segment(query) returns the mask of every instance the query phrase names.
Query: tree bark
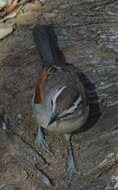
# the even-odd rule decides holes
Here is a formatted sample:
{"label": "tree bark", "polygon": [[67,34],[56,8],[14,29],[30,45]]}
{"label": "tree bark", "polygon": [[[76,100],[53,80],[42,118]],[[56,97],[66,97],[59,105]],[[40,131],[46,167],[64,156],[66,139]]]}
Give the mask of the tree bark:
{"label": "tree bark", "polygon": [[[77,0],[63,1],[65,0],[55,1],[48,1],[42,6],[40,14],[35,12],[37,10],[38,2],[31,13],[30,22],[27,18],[27,13],[24,17],[24,24],[19,20],[20,15],[16,20],[17,28],[13,35],[0,42],[0,77],[0,87],[1,91],[0,96],[0,103],[6,108],[7,112],[10,116],[12,125],[14,125],[17,114],[21,112],[25,119],[22,129],[18,129],[15,131],[24,135],[26,126],[31,125],[28,119],[28,114],[31,113],[31,103],[35,82],[39,73],[41,66],[39,55],[32,37],[32,29],[35,24],[53,24],[58,41],[58,46],[62,57],[69,63],[73,64],[82,71],[82,79],[86,87],[90,106],[90,116],[87,123],[77,135],[74,139],[74,143],[77,156],[78,168],[83,169],[87,171],[85,176],[78,177],[74,180],[74,184],[70,187],[71,189],[90,190],[104,189],[107,190],[113,190],[118,188],[118,145],[118,139],[117,135],[118,131],[118,0]],[[54,163],[54,170],[52,172],[51,168],[48,168],[48,174],[53,173],[58,173],[57,177],[53,177],[58,183],[57,189],[62,188],[67,190],[67,183],[60,182],[61,176],[63,174],[61,166],[63,166],[63,158],[56,160],[60,161],[58,167],[55,165],[53,158],[51,158],[46,155],[53,166]],[[48,135],[53,137],[48,139],[52,145],[54,145],[56,157],[65,154],[62,145],[54,144],[54,140],[58,140],[57,136],[50,134]],[[27,140],[32,141],[28,135]],[[29,131],[34,131],[33,126]],[[79,152],[77,145],[79,142]],[[46,189],[43,185],[41,189]],[[59,148],[60,153],[56,152]]]}

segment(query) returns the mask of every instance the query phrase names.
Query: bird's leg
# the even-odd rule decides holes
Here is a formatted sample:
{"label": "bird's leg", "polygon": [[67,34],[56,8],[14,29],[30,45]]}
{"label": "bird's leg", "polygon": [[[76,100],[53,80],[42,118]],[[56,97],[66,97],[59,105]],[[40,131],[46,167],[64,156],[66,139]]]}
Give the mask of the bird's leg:
{"label": "bird's leg", "polygon": [[2,132],[8,142],[7,145],[10,146],[10,154],[17,159],[26,170],[30,172],[27,172],[33,174],[34,178],[35,176],[37,180],[40,180],[49,186],[52,185],[53,185],[51,179],[39,168],[37,167],[44,164],[47,164],[46,160],[29,144],[23,140],[20,136],[16,134],[13,130],[14,127],[10,125],[9,117],[4,113],[4,108],[2,107],[0,107],[0,132]]}
{"label": "bird's leg", "polygon": [[[36,177],[36,179],[41,181],[47,185],[49,185],[47,186],[53,185],[51,180],[44,171],[39,168],[40,166],[44,165],[42,164],[47,164],[46,160],[31,146],[25,142],[17,135],[12,132],[12,131],[9,130],[6,132],[11,143],[14,151],[13,152],[15,153],[13,153],[16,158],[26,170],[29,174],[33,174],[34,177]],[[37,166],[39,165],[39,167]]]}
{"label": "bird's leg", "polygon": [[71,140],[72,135],[67,134],[69,135],[67,135],[66,133],[65,137],[67,142],[67,146],[68,160],[66,176],[68,175],[69,179],[70,183],[71,182],[73,174],[79,174],[80,176],[80,172],[78,170],[77,172],[76,165],[74,154],[72,145]]}
{"label": "bird's leg", "polygon": [[43,130],[43,128],[39,126],[38,129],[37,135],[35,143],[38,147],[43,149],[47,152],[50,152],[50,149],[47,143],[46,142]]}

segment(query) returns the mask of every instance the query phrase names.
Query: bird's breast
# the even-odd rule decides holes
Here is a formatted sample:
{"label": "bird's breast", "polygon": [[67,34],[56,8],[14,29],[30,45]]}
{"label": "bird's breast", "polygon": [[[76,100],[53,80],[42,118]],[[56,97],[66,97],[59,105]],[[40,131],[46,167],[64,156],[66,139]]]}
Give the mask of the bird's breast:
{"label": "bird's breast", "polygon": [[88,117],[89,111],[89,107],[87,107],[85,113],[80,116],[81,117],[78,117],[74,118],[76,117],[69,119],[61,120],[57,121],[46,127],[46,129],[55,133],[65,134],[67,133],[71,133],[77,130],[82,127],[85,123]]}

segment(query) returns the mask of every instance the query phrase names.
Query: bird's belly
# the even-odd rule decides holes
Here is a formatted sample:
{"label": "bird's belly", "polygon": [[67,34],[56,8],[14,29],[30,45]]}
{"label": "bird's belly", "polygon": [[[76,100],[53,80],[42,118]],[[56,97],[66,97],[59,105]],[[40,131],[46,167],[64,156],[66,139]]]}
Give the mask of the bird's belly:
{"label": "bird's belly", "polygon": [[84,114],[80,117],[66,120],[62,120],[54,122],[54,123],[46,128],[47,130],[57,133],[63,133],[61,134],[67,133],[71,133],[77,130],[82,127],[85,123],[88,117],[89,111],[89,109],[87,109],[85,113],[86,114]]}

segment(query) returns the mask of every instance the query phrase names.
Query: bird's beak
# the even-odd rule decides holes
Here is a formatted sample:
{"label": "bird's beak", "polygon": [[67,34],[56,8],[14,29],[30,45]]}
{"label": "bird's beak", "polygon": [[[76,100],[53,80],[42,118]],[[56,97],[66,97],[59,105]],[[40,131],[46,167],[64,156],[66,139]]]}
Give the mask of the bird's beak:
{"label": "bird's beak", "polygon": [[52,113],[50,120],[48,124],[48,127],[50,125],[57,120],[58,120],[58,113]]}

